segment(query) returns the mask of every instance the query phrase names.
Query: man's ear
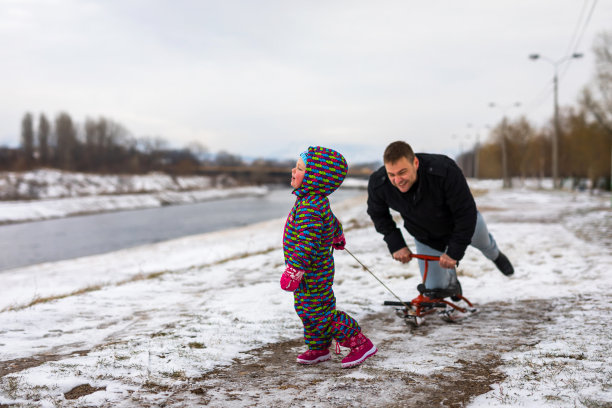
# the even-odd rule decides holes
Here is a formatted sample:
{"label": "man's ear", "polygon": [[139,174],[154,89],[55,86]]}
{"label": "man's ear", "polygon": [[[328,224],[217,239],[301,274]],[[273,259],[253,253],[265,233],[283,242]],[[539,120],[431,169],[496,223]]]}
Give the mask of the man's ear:
{"label": "man's ear", "polygon": [[417,169],[418,171],[419,163],[418,157],[415,156],[413,164],[414,164],[415,169]]}

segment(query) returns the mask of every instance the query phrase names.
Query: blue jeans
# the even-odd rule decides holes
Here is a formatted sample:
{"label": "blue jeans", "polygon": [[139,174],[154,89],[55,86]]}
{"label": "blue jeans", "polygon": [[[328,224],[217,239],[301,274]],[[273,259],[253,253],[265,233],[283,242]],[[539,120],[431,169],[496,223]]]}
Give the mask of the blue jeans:
{"label": "blue jeans", "polygon": [[[481,214],[477,211],[477,220],[475,230],[470,245],[480,250],[487,259],[494,260],[499,256],[499,250],[495,240],[492,235],[488,232],[487,226]],[[446,289],[456,277],[456,271],[454,268],[450,269],[441,268],[437,261],[429,261],[427,281],[424,284],[427,289]],[[438,256],[442,255],[443,253],[424,244],[415,239],[416,253],[425,255]],[[425,260],[418,260],[421,276],[423,276],[425,269]]]}

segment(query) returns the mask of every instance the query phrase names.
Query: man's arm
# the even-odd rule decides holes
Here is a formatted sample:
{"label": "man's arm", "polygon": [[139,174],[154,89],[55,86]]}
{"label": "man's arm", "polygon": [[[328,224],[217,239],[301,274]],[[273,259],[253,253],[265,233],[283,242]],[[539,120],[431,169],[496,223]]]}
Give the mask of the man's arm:
{"label": "man's arm", "polygon": [[444,187],[448,206],[453,217],[455,226],[451,235],[446,253],[452,260],[458,261],[462,259],[465,253],[466,248],[470,244],[475,229],[477,213],[476,205],[466,180],[461,171],[456,165],[449,167],[448,173],[444,183]]}
{"label": "man's arm", "polygon": [[385,187],[380,186],[380,180],[371,180],[368,184],[368,189],[367,212],[374,224],[375,228],[378,233],[382,234],[390,252],[392,254],[407,246],[400,230],[393,219],[389,210],[389,206],[385,201],[378,189]]}

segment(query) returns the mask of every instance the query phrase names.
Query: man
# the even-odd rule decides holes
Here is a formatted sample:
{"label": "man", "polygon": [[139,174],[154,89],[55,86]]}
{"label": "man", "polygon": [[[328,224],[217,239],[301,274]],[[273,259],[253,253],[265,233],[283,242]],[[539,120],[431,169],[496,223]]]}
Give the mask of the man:
{"label": "man", "polygon": [[[445,155],[414,153],[410,145],[402,141],[390,143],[383,155],[384,166],[371,175],[368,184],[368,213],[373,221],[377,232],[381,233],[394,259],[403,263],[410,262],[412,254],[390,213],[391,208],[402,216],[406,230],[415,238],[416,253],[441,257],[439,262],[429,262],[427,281],[418,289],[429,298],[462,295],[455,268],[463,257],[468,244],[477,247],[506,276],[513,275],[514,269],[508,258],[499,250],[482,217],[478,211],[466,180],[456,163]],[[421,275],[424,275],[425,261],[419,260]]]}

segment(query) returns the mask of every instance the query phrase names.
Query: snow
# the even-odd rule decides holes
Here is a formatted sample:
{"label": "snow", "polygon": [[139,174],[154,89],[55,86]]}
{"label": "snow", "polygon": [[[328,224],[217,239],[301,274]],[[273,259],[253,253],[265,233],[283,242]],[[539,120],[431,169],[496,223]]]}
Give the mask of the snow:
{"label": "snow", "polygon": [[[167,205],[186,204],[226,198],[264,195],[270,190],[264,186],[234,186],[235,181],[225,176],[220,176],[215,179],[207,176],[180,176],[174,177],[161,173],[154,173],[143,175],[87,175],[48,169],[43,169],[24,173],[0,172],[0,224],[40,220],[111,211],[151,208]],[[342,188],[366,189],[367,180],[347,177]],[[18,198],[21,200],[9,200],[9,198]]]}
{"label": "snow", "polygon": [[[284,218],[239,228],[205,234],[94,256],[3,271],[0,289],[0,403],[22,406],[169,406],[176,394],[214,370],[252,361],[252,350],[301,338],[302,326],[293,309],[292,296],[277,286],[283,267],[281,241]],[[338,308],[367,323],[366,332],[379,347],[379,353],[355,370],[342,370],[331,363],[319,369],[324,373],[340,372],[343,380],[366,384],[381,382],[393,400],[395,375],[435,376],[460,366],[459,348],[468,343],[489,345],[506,342],[517,324],[515,305],[528,304],[552,304],[547,310],[533,310],[533,331],[517,330],[523,338],[518,346],[503,346],[499,356],[504,379],[492,385],[491,390],[471,399],[468,407],[548,406],[552,407],[605,406],[612,404],[611,332],[607,326],[611,309],[612,220],[609,195],[538,189],[529,182],[504,191],[497,181],[471,181],[477,203],[499,245],[515,265],[516,275],[507,279],[477,251],[470,247],[458,271],[465,295],[484,310],[466,325],[494,322],[476,338],[457,338],[458,325],[439,324],[406,333],[406,328],[381,301],[393,297],[345,252],[337,252],[335,290]],[[332,206],[346,229],[347,248],[393,291],[409,297],[421,279],[415,261],[403,266],[391,260],[382,238],[374,230],[365,211],[365,195]],[[333,387],[322,378],[319,386],[342,398],[344,406],[359,399],[366,406],[368,397]],[[81,384],[104,389],[68,401],[63,394]],[[223,400],[222,391],[210,391],[216,406],[244,406],[238,398]],[[376,320],[369,316],[390,316],[398,325],[375,331]],[[199,406],[192,392],[184,392],[182,406]],[[450,352],[430,347],[432,340],[449,344]],[[293,400],[279,389],[275,397],[290,406]],[[260,406],[275,405],[261,391]],[[12,203],[24,213],[30,213],[26,203]],[[383,379],[367,370],[381,370],[389,374]]]}
{"label": "snow", "polygon": [[220,189],[214,188],[203,190],[182,192],[164,191],[151,194],[130,194],[103,196],[91,196],[71,198],[38,200],[25,202],[15,201],[0,202],[0,224],[18,222],[33,221],[102,212],[160,207],[164,205],[175,204],[184,204],[200,202],[209,200],[252,195],[263,195],[269,190],[265,187],[251,186],[247,187],[237,187]]}
{"label": "snow", "polygon": [[[143,175],[86,175],[56,170],[45,169],[22,173],[6,172],[0,174],[0,198],[6,201],[0,201],[0,224],[40,220],[109,211],[150,208],[166,205],[195,203],[209,200],[252,195],[265,195],[269,189],[263,186],[223,187],[224,184],[236,184],[232,180],[225,177],[214,178],[203,176],[180,176],[174,177],[161,173],[154,173]],[[11,201],[7,198],[18,198],[22,200]]]}

